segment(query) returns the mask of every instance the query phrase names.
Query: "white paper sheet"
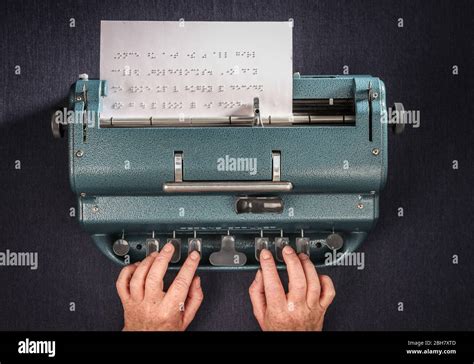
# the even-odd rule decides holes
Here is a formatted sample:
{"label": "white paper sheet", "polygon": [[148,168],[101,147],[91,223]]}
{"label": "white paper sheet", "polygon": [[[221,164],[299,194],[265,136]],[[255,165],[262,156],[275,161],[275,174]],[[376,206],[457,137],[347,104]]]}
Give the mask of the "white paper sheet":
{"label": "white paper sheet", "polygon": [[292,114],[292,27],[290,22],[178,22],[133,21],[101,21],[100,78],[108,81],[109,93],[103,100],[102,117],[134,118],[155,117],[185,118],[190,117],[214,117],[236,115],[253,115],[253,97],[259,97],[262,117],[273,116],[286,117]]}

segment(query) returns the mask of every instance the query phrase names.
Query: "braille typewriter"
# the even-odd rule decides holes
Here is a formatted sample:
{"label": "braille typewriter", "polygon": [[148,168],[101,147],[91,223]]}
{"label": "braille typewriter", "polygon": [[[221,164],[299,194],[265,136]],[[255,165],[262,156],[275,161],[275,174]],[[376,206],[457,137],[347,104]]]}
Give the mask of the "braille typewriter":
{"label": "braille typewriter", "polygon": [[[293,116],[283,119],[262,116],[258,98],[250,98],[254,114],[243,116],[189,118],[185,120],[160,118],[126,119],[101,117],[101,103],[108,93],[106,80],[93,80],[83,73],[72,87],[68,100],[68,110],[78,117],[66,127],[53,118],[51,125],[56,138],[67,134],[71,188],[78,196],[79,220],[85,230],[90,233],[95,244],[107,257],[119,264],[134,263],[170,242],[176,247],[170,269],[179,268],[190,251],[197,250],[201,255],[200,269],[256,269],[259,265],[259,252],[265,248],[272,250],[280,268],[284,268],[281,250],[288,244],[299,252],[308,254],[316,266],[325,265],[325,254],[336,252],[341,256],[358,248],[374,226],[379,215],[379,195],[387,178],[387,111],[385,86],[380,79],[369,76],[303,76],[295,73],[293,83]],[[96,127],[89,127],[91,111]]]}

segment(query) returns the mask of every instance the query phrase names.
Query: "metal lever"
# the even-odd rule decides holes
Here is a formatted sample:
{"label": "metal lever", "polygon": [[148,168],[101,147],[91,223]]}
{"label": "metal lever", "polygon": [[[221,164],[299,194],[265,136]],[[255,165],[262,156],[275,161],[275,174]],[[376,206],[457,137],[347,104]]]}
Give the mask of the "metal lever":
{"label": "metal lever", "polygon": [[163,184],[163,191],[167,193],[194,193],[217,192],[241,192],[262,193],[287,192],[293,190],[293,184],[290,182],[284,182],[280,181],[281,169],[281,157],[280,152],[272,152],[272,181],[189,181],[187,182],[183,181],[183,156],[182,152],[176,152],[174,159],[175,182],[168,182]]}
{"label": "metal lever", "polygon": [[176,263],[180,261],[181,255],[181,240],[180,238],[176,238],[176,235],[174,231],[173,232],[173,237],[167,239],[167,243],[171,243],[174,247],[174,252],[171,261],[171,263]]}
{"label": "metal lever", "polygon": [[297,254],[302,254],[300,253],[306,254],[309,258],[310,254],[310,240],[308,237],[304,237],[304,232],[305,231],[301,230],[301,237],[297,237],[296,240],[296,250]]}
{"label": "metal lever", "polygon": [[148,256],[154,252],[159,252],[159,239],[156,239],[155,237],[155,233],[154,230],[152,233],[152,237],[147,239],[146,240],[145,244],[146,248],[146,256]]}
{"label": "metal lever", "polygon": [[237,214],[248,213],[273,213],[282,214],[284,206],[283,201],[281,197],[250,197],[237,197],[236,202],[235,209]]}
{"label": "metal lever", "polygon": [[246,264],[247,258],[245,254],[235,250],[235,236],[227,235],[221,237],[221,247],[220,251],[212,253],[209,258],[210,263],[214,266],[242,266]]}
{"label": "metal lever", "polygon": [[259,257],[262,250],[265,249],[269,249],[269,238],[267,237],[263,237],[263,230],[261,230],[261,232],[260,237],[256,237],[255,240],[255,257],[257,261],[260,261]]}
{"label": "metal lever", "polygon": [[188,241],[188,254],[190,254],[194,251],[197,251],[200,255],[202,252],[202,240],[201,238],[197,238],[196,233],[196,231],[194,231],[194,235],[193,238],[189,238]]}
{"label": "metal lever", "polygon": [[274,242],[275,244],[276,256],[276,260],[280,262],[284,262],[283,254],[283,250],[285,246],[289,245],[289,238],[283,236],[283,231],[281,231],[281,235],[280,237],[276,237]]}

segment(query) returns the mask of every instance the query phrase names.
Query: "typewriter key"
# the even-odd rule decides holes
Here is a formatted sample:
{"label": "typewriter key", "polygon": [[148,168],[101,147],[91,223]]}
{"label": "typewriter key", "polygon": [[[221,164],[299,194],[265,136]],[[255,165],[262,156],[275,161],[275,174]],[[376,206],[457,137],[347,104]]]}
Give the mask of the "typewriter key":
{"label": "typewriter key", "polygon": [[255,257],[258,262],[259,260],[259,258],[260,254],[263,249],[268,249],[269,245],[269,238],[265,237],[259,237],[255,238]]}
{"label": "typewriter key", "polygon": [[154,238],[148,238],[150,239],[146,239],[146,245],[145,243],[146,249],[146,256],[148,256],[154,252],[158,252],[159,250],[159,240]]}
{"label": "typewriter key", "polygon": [[296,239],[296,250],[297,254],[302,254],[300,253],[306,254],[309,258],[310,254],[310,239],[306,237],[299,237],[297,238]]}
{"label": "typewriter key", "polygon": [[235,236],[227,235],[221,237],[221,247],[220,251],[212,253],[209,258],[210,262],[213,266],[242,266],[246,264],[247,258],[245,254],[235,250]]}
{"label": "typewriter key", "polygon": [[202,239],[193,237],[195,238],[189,238],[188,241],[188,256],[191,252],[196,251],[200,254],[201,254],[202,246]]}
{"label": "typewriter key", "polygon": [[285,237],[279,237],[275,238],[275,244],[276,256],[276,260],[280,262],[284,262],[283,255],[283,253],[282,252],[285,246],[289,245],[289,238]]}
{"label": "typewriter key", "polygon": [[128,254],[130,247],[128,241],[124,240],[126,239],[121,238],[121,239],[116,240],[113,245],[113,252],[118,256],[124,256]]}
{"label": "typewriter key", "polygon": [[167,243],[171,243],[174,247],[174,251],[173,255],[171,259],[171,263],[177,263],[180,261],[181,255],[181,239],[179,238],[169,238],[168,240],[167,238]]}
{"label": "typewriter key", "polygon": [[330,249],[335,250],[339,250],[343,245],[343,239],[341,235],[336,233],[331,233],[333,234],[328,235],[326,239],[326,244]]}

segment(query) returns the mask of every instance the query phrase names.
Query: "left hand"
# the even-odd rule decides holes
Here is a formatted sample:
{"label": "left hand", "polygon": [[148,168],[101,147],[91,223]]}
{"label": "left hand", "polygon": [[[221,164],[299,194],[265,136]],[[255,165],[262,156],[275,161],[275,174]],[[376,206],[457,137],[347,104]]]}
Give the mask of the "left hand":
{"label": "left hand", "polygon": [[195,251],[190,254],[184,263],[168,291],[164,293],[164,285],[163,280],[174,251],[173,245],[169,243],[163,247],[162,251],[153,253],[142,261],[127,266],[123,268],[116,283],[117,290],[124,309],[124,331],[184,331],[192,321],[204,298],[200,283],[200,279],[195,273],[200,261],[200,254]]}

